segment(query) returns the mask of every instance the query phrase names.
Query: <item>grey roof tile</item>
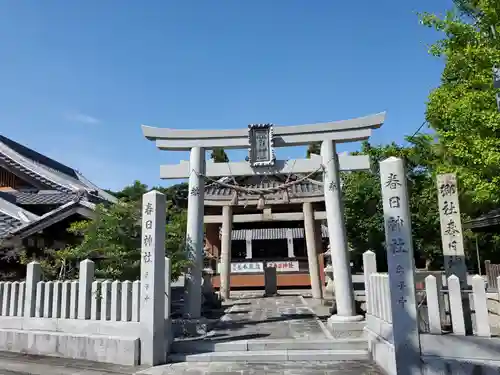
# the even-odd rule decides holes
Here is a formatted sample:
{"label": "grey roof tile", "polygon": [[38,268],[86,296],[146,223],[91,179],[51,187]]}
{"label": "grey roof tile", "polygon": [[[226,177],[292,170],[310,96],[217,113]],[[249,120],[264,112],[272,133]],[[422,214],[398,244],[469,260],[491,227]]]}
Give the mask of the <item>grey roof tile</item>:
{"label": "grey roof tile", "polygon": [[90,182],[85,177],[75,170],[22,145],[4,136],[0,136],[0,165],[5,165],[22,173],[39,182],[49,188],[68,193],[75,193],[80,190],[84,190],[89,194],[114,203],[117,199]]}
{"label": "grey roof tile", "polygon": [[0,238],[3,237],[11,231],[17,228],[34,221],[38,220],[40,217],[22,208],[7,200],[0,197]]}
{"label": "grey roof tile", "polygon": [[0,213],[0,238],[2,238],[7,235],[10,231],[19,227],[23,225],[23,223],[19,220],[1,212]]}
{"label": "grey roof tile", "polygon": [[5,197],[9,195],[16,205],[61,205],[66,203],[74,199],[75,194],[59,192],[54,190],[50,191],[40,191],[35,193],[27,192],[14,191],[10,192],[6,192],[0,193],[0,197],[8,198]]}

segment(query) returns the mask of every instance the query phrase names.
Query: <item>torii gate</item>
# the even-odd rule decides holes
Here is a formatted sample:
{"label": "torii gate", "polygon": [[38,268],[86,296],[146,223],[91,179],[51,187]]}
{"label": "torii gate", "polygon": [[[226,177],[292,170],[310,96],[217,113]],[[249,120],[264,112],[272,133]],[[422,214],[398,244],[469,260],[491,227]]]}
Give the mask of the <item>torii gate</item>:
{"label": "torii gate", "polygon": [[[141,125],[144,137],[155,142],[157,147],[162,150],[184,151],[190,150],[190,162],[181,161],[178,165],[160,165],[160,178],[165,179],[189,178],[188,212],[186,238],[189,259],[192,263],[186,279],[185,313],[192,318],[199,318],[201,314],[201,286],[203,262],[204,178],[209,177],[289,174],[294,173],[310,173],[324,168],[323,178],[326,214],[335,282],[335,294],[338,313],[330,318],[341,322],[362,320],[355,312],[354,298],[340,187],[340,170],[370,170],[369,157],[365,155],[353,156],[337,156],[336,144],[368,140],[371,135],[372,130],[380,127],[385,119],[385,112],[364,117],[341,121],[292,126],[275,126],[271,124],[259,124],[249,125],[247,129],[215,130],[189,130],[158,128]],[[307,145],[314,142],[321,142],[321,157],[285,161],[275,159],[274,148],[281,147]],[[218,147],[229,149],[249,149],[249,162],[207,163],[205,159],[205,151]],[[222,264],[221,277],[221,287],[229,285],[230,263]]]}

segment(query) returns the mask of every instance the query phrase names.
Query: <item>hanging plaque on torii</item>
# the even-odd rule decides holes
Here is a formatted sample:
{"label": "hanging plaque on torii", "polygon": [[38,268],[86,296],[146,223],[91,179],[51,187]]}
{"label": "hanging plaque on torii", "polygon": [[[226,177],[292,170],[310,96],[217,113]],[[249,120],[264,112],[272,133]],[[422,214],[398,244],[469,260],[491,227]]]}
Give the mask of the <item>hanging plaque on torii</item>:
{"label": "hanging plaque on torii", "polygon": [[268,123],[266,124],[248,124],[248,130],[249,150],[248,161],[253,168],[258,167],[266,167],[273,166],[276,160],[274,148],[274,138],[273,125]]}

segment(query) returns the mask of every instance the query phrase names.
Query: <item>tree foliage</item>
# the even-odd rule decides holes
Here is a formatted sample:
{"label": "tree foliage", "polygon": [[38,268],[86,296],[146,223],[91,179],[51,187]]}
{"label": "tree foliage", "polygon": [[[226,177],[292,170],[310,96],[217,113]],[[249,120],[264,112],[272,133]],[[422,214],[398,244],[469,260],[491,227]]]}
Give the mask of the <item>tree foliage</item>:
{"label": "tree foliage", "polygon": [[431,169],[428,151],[430,140],[425,136],[418,136],[408,147],[399,146],[394,143],[382,146],[374,147],[367,143],[363,144],[361,153],[369,155],[373,167],[372,171],[366,171],[347,172],[342,175],[347,233],[350,247],[354,249],[353,258],[357,263],[361,262],[362,253],[369,249],[377,253],[380,267],[385,267],[385,237],[384,233],[380,178],[379,173],[379,162],[391,156],[401,157],[406,161],[410,203],[410,209],[412,216],[412,229],[414,241],[414,248],[419,266],[424,267],[439,268],[442,262],[440,252],[441,247],[439,229],[439,217],[437,209],[437,193],[435,179]]}
{"label": "tree foliage", "polygon": [[[88,258],[93,259],[96,265],[96,277],[112,279],[133,280],[139,278],[141,249],[141,213],[142,195],[149,190],[147,186],[137,181],[114,195],[121,197],[118,203],[109,206],[98,205],[95,211],[96,217],[92,220],[85,220],[72,223],[68,231],[82,239],[77,245],[60,250],[46,249],[42,257],[35,257],[41,263],[45,278],[52,279],[63,279],[74,278],[77,274],[77,265],[80,261]],[[170,257],[172,266],[172,278],[177,279],[188,264],[184,250],[186,222],[186,209],[177,205],[173,202],[184,202],[188,196],[181,197],[185,192],[185,183],[175,186],[162,189],[168,198],[165,248],[166,246],[166,256]],[[24,265],[33,259],[33,255],[21,252],[21,261]]]}
{"label": "tree foliage", "polygon": [[460,12],[449,12],[443,17],[427,13],[421,15],[422,23],[444,34],[444,38],[431,45],[430,54],[445,59],[445,67],[442,74],[440,86],[431,92],[427,105],[426,119],[437,135],[441,152],[441,163],[437,166],[440,171],[452,171],[457,173],[463,190],[474,202],[484,204],[497,204],[500,200],[500,115],[498,111],[495,96],[497,90],[493,89],[492,69],[494,65],[500,65],[500,57],[499,40],[493,36],[499,31],[500,6],[497,0],[481,0],[471,1],[455,1]]}
{"label": "tree foliage", "polygon": [[213,149],[210,156],[212,160],[216,163],[222,163],[229,162],[229,159],[224,149],[225,148],[217,147]]}

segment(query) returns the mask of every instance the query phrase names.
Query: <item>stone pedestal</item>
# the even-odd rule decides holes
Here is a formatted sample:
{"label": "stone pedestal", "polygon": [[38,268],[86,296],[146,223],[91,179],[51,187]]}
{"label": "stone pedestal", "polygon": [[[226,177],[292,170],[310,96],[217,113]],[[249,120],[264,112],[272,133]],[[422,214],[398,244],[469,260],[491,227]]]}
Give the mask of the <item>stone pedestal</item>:
{"label": "stone pedestal", "polygon": [[333,275],[333,267],[329,266],[325,267],[324,270],[326,278],[326,280],[325,295],[329,296],[333,296],[335,293],[335,289]]}
{"label": "stone pedestal", "polygon": [[221,307],[221,302],[218,296],[213,287],[212,280],[213,274],[213,270],[209,269],[204,269],[203,272],[202,293],[203,301],[203,309],[208,310],[217,309]]}
{"label": "stone pedestal", "polygon": [[277,271],[275,267],[266,267],[264,268],[265,290],[265,296],[275,296],[277,293]]}

